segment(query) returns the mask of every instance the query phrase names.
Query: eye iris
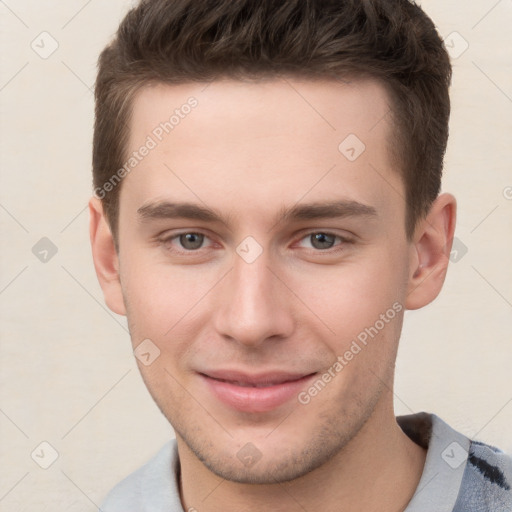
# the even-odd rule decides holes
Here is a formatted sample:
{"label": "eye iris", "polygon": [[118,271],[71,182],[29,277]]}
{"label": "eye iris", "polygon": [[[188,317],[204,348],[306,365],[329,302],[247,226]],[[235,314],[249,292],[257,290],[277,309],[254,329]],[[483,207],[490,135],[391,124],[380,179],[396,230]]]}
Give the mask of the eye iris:
{"label": "eye iris", "polygon": [[331,248],[334,244],[335,240],[335,236],[324,233],[317,233],[312,235],[311,236],[311,240],[312,246],[318,249],[326,249]]}
{"label": "eye iris", "polygon": [[180,243],[185,249],[189,249],[191,250],[200,248],[204,240],[204,235],[197,233],[186,233],[179,236]]}

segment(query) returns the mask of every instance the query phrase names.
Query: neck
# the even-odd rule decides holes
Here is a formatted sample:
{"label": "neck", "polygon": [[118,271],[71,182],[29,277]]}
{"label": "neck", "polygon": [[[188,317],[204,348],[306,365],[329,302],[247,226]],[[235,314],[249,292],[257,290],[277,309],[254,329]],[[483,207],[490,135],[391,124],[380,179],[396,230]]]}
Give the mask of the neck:
{"label": "neck", "polygon": [[364,511],[395,512],[405,510],[416,489],[424,467],[426,451],[407,437],[396,422],[392,406],[381,412],[377,409],[353,439],[324,465],[293,481],[268,485],[242,484],[225,480],[215,475],[202,464],[188,448],[181,438],[177,437],[181,468],[180,492],[184,510],[199,510],[203,512],[212,512],[220,510],[227,512],[242,510],[253,512],[268,509],[278,512],[302,512],[306,510],[338,510],[343,503],[343,510]]}

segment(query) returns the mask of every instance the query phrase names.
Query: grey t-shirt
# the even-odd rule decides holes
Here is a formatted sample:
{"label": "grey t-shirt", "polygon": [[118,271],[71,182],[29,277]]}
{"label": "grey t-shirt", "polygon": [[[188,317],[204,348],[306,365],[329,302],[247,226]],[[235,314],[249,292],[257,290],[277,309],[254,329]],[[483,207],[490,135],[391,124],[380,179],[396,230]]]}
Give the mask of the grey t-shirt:
{"label": "grey t-shirt", "polygon": [[[415,493],[405,512],[512,512],[512,457],[489,445],[472,440],[457,432],[435,415],[426,413],[397,417],[397,421],[404,432],[415,442],[428,450],[423,472]],[[101,507],[101,512],[185,512],[180,501],[178,480],[179,462],[176,440],[171,440],[163,446],[157,454],[143,466],[128,476],[111,490]]]}

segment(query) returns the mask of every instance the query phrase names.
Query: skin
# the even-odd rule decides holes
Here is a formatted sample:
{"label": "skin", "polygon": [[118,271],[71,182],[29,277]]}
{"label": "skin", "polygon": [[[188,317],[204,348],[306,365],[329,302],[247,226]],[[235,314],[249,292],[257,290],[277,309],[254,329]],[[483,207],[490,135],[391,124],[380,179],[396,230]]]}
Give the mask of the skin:
{"label": "skin", "polygon": [[[157,85],[144,88],[135,99],[128,150],[138,149],[155,128],[192,95],[199,103],[124,179],[120,195],[119,254],[115,251],[112,236],[99,199],[90,199],[90,231],[95,267],[109,309],[128,318],[133,348],[149,337],[161,353],[149,367],[138,362],[142,376],[157,405],[175,429],[181,465],[180,494],[185,511],[192,507],[199,511],[320,510],[363,510],[396,511],[406,509],[421,476],[426,452],[410,440],[397,425],[393,410],[393,373],[404,310],[421,308],[436,298],[444,282],[455,224],[456,202],[451,194],[440,194],[410,240],[406,240],[404,186],[387,149],[391,126],[388,96],[380,85],[370,80],[345,83],[283,79],[254,82],[220,81],[210,84]],[[198,373],[207,369],[235,369],[250,373],[274,370],[323,375],[359,334],[374,323],[396,303],[403,307],[333,379],[305,405],[294,399],[268,412],[240,412],[215,398]],[[285,208],[313,203],[325,204],[340,201],[358,202],[374,209],[377,214],[298,219],[278,217]],[[222,220],[141,217],[139,209],[164,202],[191,202],[220,213]],[[364,142],[366,150],[352,163],[338,150],[339,145],[351,132]],[[235,250],[250,235],[262,249],[261,255],[248,264]],[[184,248],[176,235],[189,232],[206,235],[199,249]],[[236,454],[250,442],[261,458],[250,467],[243,464]],[[331,248],[318,248],[311,239],[311,233],[332,233]]]}

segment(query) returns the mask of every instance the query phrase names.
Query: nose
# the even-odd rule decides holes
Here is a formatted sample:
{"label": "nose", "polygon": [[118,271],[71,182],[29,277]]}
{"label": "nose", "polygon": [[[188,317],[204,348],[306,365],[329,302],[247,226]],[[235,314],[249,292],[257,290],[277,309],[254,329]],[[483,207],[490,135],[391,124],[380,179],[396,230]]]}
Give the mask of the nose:
{"label": "nose", "polygon": [[270,267],[268,258],[265,253],[249,264],[236,254],[233,267],[223,282],[216,299],[215,318],[214,324],[217,333],[226,339],[230,339],[249,347],[256,347],[271,339],[275,341],[289,337],[294,330],[294,320],[292,313],[293,302],[288,291],[281,280],[276,277],[278,272]]}

